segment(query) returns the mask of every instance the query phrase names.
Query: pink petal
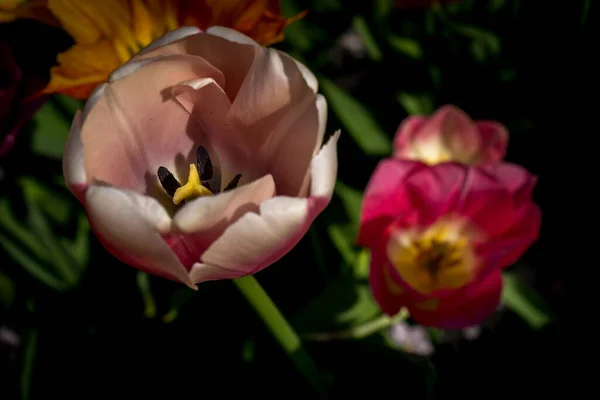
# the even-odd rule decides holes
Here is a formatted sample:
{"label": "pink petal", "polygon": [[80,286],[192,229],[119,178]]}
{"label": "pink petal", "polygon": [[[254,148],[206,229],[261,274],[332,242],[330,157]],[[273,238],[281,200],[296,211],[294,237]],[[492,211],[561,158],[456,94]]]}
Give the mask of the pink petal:
{"label": "pink petal", "polygon": [[92,228],[104,246],[116,257],[128,264],[152,274],[158,275],[184,283],[190,287],[195,288],[185,268],[163,240],[161,233],[166,233],[170,228],[171,221],[166,211],[155,199],[127,190],[122,190],[108,186],[90,185],[86,193],[86,208]]}
{"label": "pink petal", "polygon": [[424,116],[409,116],[401,123],[396,132],[394,139],[394,157],[414,159],[412,143],[415,135],[421,128],[427,122],[428,118]]}
{"label": "pink petal", "polygon": [[515,263],[538,238],[541,224],[541,211],[537,205],[531,203],[517,214],[511,216],[512,225],[500,236],[496,237],[489,241],[478,246],[477,252],[480,257],[485,260],[484,270],[480,273],[484,275],[491,272],[496,269],[507,267]]}
{"label": "pink petal", "polygon": [[226,83],[223,88],[230,100],[234,100],[256,56],[259,52],[260,48],[252,44],[246,44],[229,40],[212,34],[204,33],[200,33],[195,35],[191,35],[165,46],[158,47],[135,57],[133,60],[140,60],[160,56],[177,54],[192,55],[204,58],[208,62],[224,74]]}
{"label": "pink petal", "polygon": [[192,35],[194,35],[202,32],[199,28],[191,26],[186,26],[168,32],[162,36],[160,38],[156,39],[140,51],[137,55],[138,57],[158,48],[164,46],[171,44]]}
{"label": "pink petal", "polygon": [[[201,262],[193,266],[191,270],[203,270],[194,272],[195,282],[232,277],[232,271],[238,271],[236,277],[256,273],[279,259],[289,251],[305,234],[313,220],[329,203],[333,190],[337,173],[337,161],[336,144],[339,137],[338,131],[321,150],[312,163],[312,178],[310,198],[275,197],[267,200],[260,205],[259,214],[247,213],[226,229],[221,237],[214,242],[202,256]],[[210,267],[201,266],[202,263]]]}
{"label": "pink petal", "polygon": [[257,47],[261,47],[258,43],[251,38],[245,35],[234,29],[229,28],[221,26],[212,26],[207,29],[205,33],[215,36],[223,38],[231,42],[256,46]]}
{"label": "pink petal", "polygon": [[388,263],[384,242],[375,245],[371,252],[371,260],[369,274],[369,283],[374,297],[382,311],[386,314],[392,316],[398,313],[404,304],[404,288],[394,283],[390,283],[389,274],[393,268]]}
{"label": "pink petal", "polygon": [[[274,177],[279,195],[299,196],[304,194],[302,189],[307,186],[307,176],[309,168],[321,131],[319,112],[316,96],[306,82],[296,63],[289,57],[284,56],[278,51],[263,48],[256,58],[233,103],[228,116],[230,121],[239,131],[244,132],[245,146],[253,155],[254,169],[260,174],[271,173]],[[289,162],[291,156],[295,162]]]}
{"label": "pink petal", "polygon": [[414,143],[416,151],[423,156],[436,157],[432,152],[437,152],[440,145],[449,150],[454,156],[453,160],[465,163],[468,163],[475,157],[481,146],[481,142],[479,134],[474,123],[468,115],[456,107],[451,105],[447,105],[440,108],[421,128],[414,136]]}
{"label": "pink petal", "polygon": [[310,165],[321,144],[325,132],[327,113],[327,105],[324,97],[318,96],[303,108],[301,104],[286,116],[274,129],[271,136],[267,140],[260,151],[266,159],[263,163],[265,170],[271,173],[274,177],[279,195],[305,197],[308,192],[310,181]]}
{"label": "pink petal", "polygon": [[506,154],[509,136],[508,131],[504,125],[493,121],[476,121],[477,128],[481,136],[482,146],[481,150],[479,152],[478,163],[497,162],[502,161]]}
{"label": "pink petal", "polygon": [[202,78],[180,83],[172,88],[172,96],[192,117],[214,148],[218,158],[210,157],[219,164],[217,169],[220,174],[220,187],[223,188],[238,173],[242,174],[242,182],[249,182],[260,176],[257,172],[248,166],[251,162],[251,157],[243,145],[244,141],[243,133],[233,127],[227,120],[227,113],[231,106],[231,102],[223,90],[213,78]]}
{"label": "pink petal", "polygon": [[148,64],[141,67],[133,74],[123,77],[107,86],[104,93],[89,112],[83,124],[81,136],[84,148],[85,169],[89,181],[93,179],[108,182],[116,186],[132,189],[141,192],[150,191],[158,186],[158,181],[155,175],[159,166],[164,166],[180,176],[186,175],[187,167],[194,160],[197,146],[203,143],[204,137],[202,130],[195,124],[190,122],[187,112],[177,103],[170,98],[170,92],[164,92],[179,82],[203,76],[221,79],[220,73],[202,59],[197,57],[173,55],[159,58]]}
{"label": "pink petal", "polygon": [[357,243],[366,247],[372,247],[377,240],[384,232],[386,228],[397,216],[415,209],[410,203],[406,201],[405,182],[414,174],[427,168],[426,164],[416,161],[387,159],[380,162],[372,175],[364,194],[361,212],[361,221],[358,234]]}
{"label": "pink petal", "polygon": [[419,211],[421,226],[426,226],[432,223],[442,216],[455,211],[460,200],[470,188],[468,178],[470,170],[462,164],[454,163],[442,163],[421,170],[412,175],[405,183],[406,191],[400,198],[400,199]]}
{"label": "pink petal", "polygon": [[87,181],[84,165],[83,154],[83,145],[81,139],[81,118],[82,114],[79,110],[75,113],[65,147],[64,153],[62,161],[63,165],[63,173],[67,186],[70,187],[77,184],[85,184]]}
{"label": "pink petal", "polygon": [[441,299],[438,307],[434,310],[425,310],[416,306],[415,304],[406,304],[412,319],[425,326],[434,327],[444,329],[460,329],[480,324],[486,318],[494,313],[500,300],[502,289],[502,277],[500,271],[495,271],[487,276],[484,280],[472,283],[463,290],[457,291],[454,297],[445,301]]}
{"label": "pink petal", "polygon": [[267,199],[273,197],[275,193],[275,186],[272,176],[266,175],[258,180],[226,192],[220,193],[214,196],[202,197],[191,201],[178,211],[173,218],[174,232],[166,235],[165,239],[185,267],[189,269],[195,263],[199,262],[201,255],[223,232],[229,226],[245,214],[250,212],[255,213],[259,211],[259,205]]}

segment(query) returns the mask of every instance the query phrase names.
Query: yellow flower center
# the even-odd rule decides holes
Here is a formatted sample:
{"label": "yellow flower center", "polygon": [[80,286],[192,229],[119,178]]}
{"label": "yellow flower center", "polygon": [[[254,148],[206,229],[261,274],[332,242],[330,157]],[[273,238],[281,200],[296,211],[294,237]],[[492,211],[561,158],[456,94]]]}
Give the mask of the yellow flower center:
{"label": "yellow flower center", "polygon": [[205,196],[213,194],[209,189],[202,185],[199,172],[195,164],[190,164],[188,180],[186,184],[177,188],[173,196],[173,202],[176,206],[184,200]]}
{"label": "yellow flower center", "polygon": [[428,294],[438,290],[455,289],[463,286],[471,280],[475,265],[475,257],[471,247],[469,237],[462,229],[461,224],[446,219],[436,223],[424,231],[418,232],[399,232],[392,236],[387,247],[388,258],[403,280],[419,293]]}

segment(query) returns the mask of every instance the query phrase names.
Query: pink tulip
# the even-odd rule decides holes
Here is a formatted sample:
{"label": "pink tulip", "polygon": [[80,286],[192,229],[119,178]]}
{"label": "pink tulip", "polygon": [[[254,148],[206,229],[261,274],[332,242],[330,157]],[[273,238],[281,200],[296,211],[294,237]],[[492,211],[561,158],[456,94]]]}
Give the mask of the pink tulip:
{"label": "pink tulip", "polygon": [[469,165],[477,165],[488,162],[499,162],[505,157],[508,141],[508,132],[504,126],[496,122],[490,121],[473,121],[469,116],[459,109],[451,105],[447,105],[437,110],[431,117],[417,116],[411,116],[405,119],[397,130],[394,142],[394,154],[395,158],[418,160],[431,165],[443,162],[454,161]]}
{"label": "pink tulip", "polygon": [[493,312],[498,304],[502,287],[501,269],[514,263],[538,237],[541,215],[538,207],[530,198],[537,179],[519,166],[506,163],[491,163],[476,167],[470,167],[457,163],[443,163],[430,166],[418,161],[390,159],[381,162],[375,171],[366,190],[363,203],[358,243],[371,249],[370,283],[375,297],[384,312],[393,316],[403,307],[407,307],[412,317],[420,324],[444,328],[461,328],[476,325]]}
{"label": "pink tulip", "polygon": [[322,148],[327,114],[326,100],[317,93],[317,80],[307,68],[283,52],[261,47],[249,37],[227,28],[213,27],[204,32],[194,28],[182,28],[171,32],[151,44],[110,76],[108,82],[99,85],[88,100],[83,111],[75,116],[63,160],[64,173],[69,188],[85,207],[92,227],[101,242],[116,257],[141,270],[185,283],[189,286],[205,281],[240,277],[258,272],[286,254],[305,234],[314,219],[329,204],[337,173],[337,131]]}

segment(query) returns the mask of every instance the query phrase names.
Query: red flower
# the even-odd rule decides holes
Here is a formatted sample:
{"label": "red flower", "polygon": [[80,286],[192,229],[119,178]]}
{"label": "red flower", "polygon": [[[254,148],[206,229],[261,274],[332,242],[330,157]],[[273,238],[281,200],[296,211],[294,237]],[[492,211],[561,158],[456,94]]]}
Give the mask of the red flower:
{"label": "red flower", "polygon": [[452,161],[458,162],[469,165],[475,165],[488,162],[497,162],[502,160],[506,152],[508,141],[508,131],[502,124],[492,121],[474,121],[463,111],[452,105],[447,105],[440,108],[431,117],[419,116],[411,116],[405,119],[397,130],[394,142],[394,156],[398,158],[419,160],[429,164]]}
{"label": "red flower", "polygon": [[366,190],[363,204],[358,242],[372,250],[370,281],[374,296],[385,313],[393,315],[406,306],[414,319],[424,325],[445,328],[461,328],[477,324],[494,311],[499,301],[502,285],[500,270],[515,262],[538,237],[540,222],[540,210],[530,197],[537,179],[519,166],[506,163],[493,163],[472,167],[452,162],[429,166],[419,161],[389,159],[381,162],[374,173]]}

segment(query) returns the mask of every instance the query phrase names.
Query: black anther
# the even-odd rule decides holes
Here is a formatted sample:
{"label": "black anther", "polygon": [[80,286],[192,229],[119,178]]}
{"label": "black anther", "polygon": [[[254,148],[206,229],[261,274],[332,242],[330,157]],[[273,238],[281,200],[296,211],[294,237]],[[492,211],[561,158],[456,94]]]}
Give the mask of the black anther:
{"label": "black anther", "polygon": [[241,174],[237,174],[229,183],[224,189],[223,192],[236,188],[241,178]]}
{"label": "black anther", "polygon": [[197,150],[197,161],[196,161],[199,174],[202,181],[208,180],[212,179],[213,175],[213,168],[208,151],[203,146],[199,146]]}
{"label": "black anther", "polygon": [[159,166],[157,174],[160,182],[162,186],[169,196],[172,197],[174,196],[175,192],[182,185],[178,181],[168,169],[162,166]]}

